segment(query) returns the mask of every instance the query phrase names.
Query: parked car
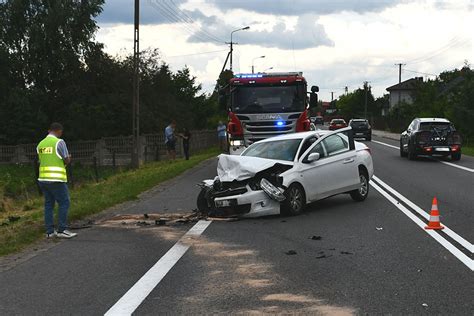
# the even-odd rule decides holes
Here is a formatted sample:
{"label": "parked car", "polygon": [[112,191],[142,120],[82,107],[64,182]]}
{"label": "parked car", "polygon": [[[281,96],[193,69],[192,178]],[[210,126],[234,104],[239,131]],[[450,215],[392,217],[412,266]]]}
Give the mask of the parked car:
{"label": "parked car", "polygon": [[456,130],[454,126],[449,120],[442,118],[415,118],[404,132],[400,135],[400,156],[407,157],[411,160],[416,159],[418,155],[439,156],[451,156],[451,159],[455,161],[460,160],[461,156],[461,149],[462,143],[460,134]]}
{"label": "parked car", "polygon": [[335,130],[347,127],[348,126],[344,119],[332,119],[330,122],[329,126],[329,130]]}
{"label": "parked car", "polygon": [[316,116],[314,122],[314,124],[319,125],[317,124],[321,125],[324,125],[324,120],[322,116]]}
{"label": "parked car", "polygon": [[371,127],[368,120],[364,119],[351,119],[349,122],[349,126],[352,128],[353,132],[355,138],[363,138],[369,141],[371,141],[372,132]]}
{"label": "parked car", "polygon": [[217,170],[218,176],[214,179],[203,181],[197,202],[199,211],[222,216],[236,215],[246,217],[251,217],[277,214],[296,215],[302,213],[306,204],[338,194],[347,193],[356,201],[362,201],[367,198],[369,190],[369,181],[373,175],[373,163],[369,148],[365,144],[354,141],[350,127],[333,132],[322,130],[297,133],[273,137],[255,143],[248,147],[240,156],[220,155]]}

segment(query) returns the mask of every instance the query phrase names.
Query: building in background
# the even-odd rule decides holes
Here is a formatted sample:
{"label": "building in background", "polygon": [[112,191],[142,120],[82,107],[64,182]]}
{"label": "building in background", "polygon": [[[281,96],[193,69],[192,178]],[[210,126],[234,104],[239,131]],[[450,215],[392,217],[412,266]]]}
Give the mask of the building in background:
{"label": "building in background", "polygon": [[386,88],[389,93],[389,105],[388,109],[383,107],[382,111],[382,115],[386,115],[390,109],[399,104],[403,102],[408,104],[412,104],[414,100],[414,93],[418,84],[423,82],[423,77],[415,77]]}

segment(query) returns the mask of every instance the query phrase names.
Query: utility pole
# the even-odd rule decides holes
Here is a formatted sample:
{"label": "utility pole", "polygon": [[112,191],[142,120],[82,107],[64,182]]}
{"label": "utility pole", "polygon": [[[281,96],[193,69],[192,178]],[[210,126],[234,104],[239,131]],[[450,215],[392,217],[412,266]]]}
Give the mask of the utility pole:
{"label": "utility pole", "polygon": [[368,81],[364,81],[365,98],[364,109],[364,118],[367,119],[367,110],[368,94]]}
{"label": "utility pole", "polygon": [[331,91],[331,103],[333,101],[334,97],[334,93],[335,92]]}
{"label": "utility pole", "polygon": [[348,94],[348,86],[345,86],[344,90],[346,95]]}
{"label": "utility pole", "polygon": [[132,137],[133,141],[132,152],[132,168],[139,168],[140,162],[139,155],[140,151],[139,134],[139,63],[139,8],[140,0],[135,0],[134,13],[134,53],[133,66],[134,70],[133,79],[133,85],[132,120]]}
{"label": "utility pole", "polygon": [[394,64],[399,67],[399,83],[401,83],[401,78],[402,66],[406,65],[407,64],[399,63],[398,64]]}

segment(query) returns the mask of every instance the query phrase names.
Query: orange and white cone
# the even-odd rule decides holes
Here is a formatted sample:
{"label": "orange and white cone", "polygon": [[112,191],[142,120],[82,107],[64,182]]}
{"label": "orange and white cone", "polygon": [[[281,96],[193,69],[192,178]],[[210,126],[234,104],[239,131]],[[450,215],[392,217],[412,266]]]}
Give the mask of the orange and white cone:
{"label": "orange and white cone", "polygon": [[430,219],[428,225],[424,228],[426,229],[430,229],[439,230],[444,229],[444,226],[441,225],[439,217],[439,212],[437,203],[437,199],[438,198],[434,197],[432,202],[432,206],[430,214]]}

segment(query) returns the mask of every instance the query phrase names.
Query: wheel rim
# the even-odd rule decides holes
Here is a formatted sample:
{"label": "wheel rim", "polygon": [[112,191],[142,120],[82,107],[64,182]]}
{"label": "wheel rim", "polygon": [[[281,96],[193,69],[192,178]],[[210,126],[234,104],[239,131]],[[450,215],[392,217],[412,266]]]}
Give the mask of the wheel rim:
{"label": "wheel rim", "polygon": [[293,187],[290,192],[290,204],[291,208],[295,211],[299,211],[301,209],[302,205],[302,195],[300,191],[295,187]]}
{"label": "wheel rim", "polygon": [[365,175],[360,174],[362,175],[359,176],[360,180],[360,185],[359,192],[361,196],[365,196],[368,192],[368,182],[365,176]]}

